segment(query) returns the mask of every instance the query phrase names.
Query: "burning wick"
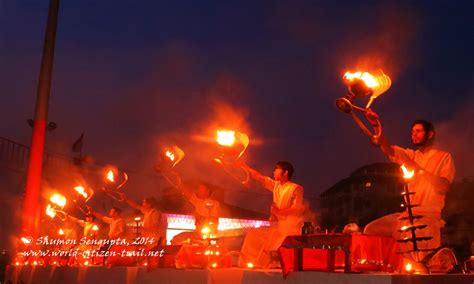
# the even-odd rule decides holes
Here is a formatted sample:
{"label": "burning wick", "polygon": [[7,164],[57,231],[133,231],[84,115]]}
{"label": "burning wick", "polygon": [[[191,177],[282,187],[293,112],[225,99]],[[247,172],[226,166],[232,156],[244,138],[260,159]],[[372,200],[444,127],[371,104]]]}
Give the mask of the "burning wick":
{"label": "burning wick", "polygon": [[97,225],[94,224],[91,229],[94,231],[98,231],[98,229],[99,229]]}
{"label": "burning wick", "polygon": [[64,207],[66,204],[66,198],[63,196],[59,194],[54,194],[50,197],[50,201],[55,204],[61,207]]}
{"label": "burning wick", "polygon": [[254,268],[254,264],[250,262],[248,262],[247,265],[248,268]]}
{"label": "burning wick", "polygon": [[59,235],[62,236],[64,235],[64,231],[60,228],[58,232]]}
{"label": "burning wick", "polygon": [[355,79],[359,79],[363,81],[367,87],[372,88],[379,86],[378,82],[377,81],[373,75],[367,72],[357,72],[353,73],[349,72],[346,72],[344,76],[345,79],[349,81],[353,81]]}
{"label": "burning wick", "polygon": [[217,142],[219,145],[231,147],[235,142],[235,131],[230,131],[218,130],[217,133]]}
{"label": "burning wick", "polygon": [[46,214],[52,218],[54,218],[56,216],[56,212],[55,211],[51,206],[49,203],[46,208]]}
{"label": "burning wick", "polygon": [[173,153],[170,151],[166,151],[166,154],[165,155],[173,162],[175,161],[175,157],[174,153]]}
{"label": "burning wick", "polygon": [[106,178],[107,180],[113,183],[114,181],[115,183],[114,174],[112,170],[111,171],[110,169],[107,173]]}
{"label": "burning wick", "polygon": [[88,198],[88,194],[86,192],[84,187],[82,186],[78,186],[74,187],[74,189],[75,191],[86,199]]}
{"label": "burning wick", "polygon": [[413,267],[411,263],[407,263],[405,266],[405,270],[410,273],[411,272],[412,272]]}
{"label": "burning wick", "polygon": [[407,180],[411,179],[414,175],[415,171],[413,170],[408,170],[405,165],[406,164],[402,164],[401,167],[401,168],[403,172],[403,178]]}

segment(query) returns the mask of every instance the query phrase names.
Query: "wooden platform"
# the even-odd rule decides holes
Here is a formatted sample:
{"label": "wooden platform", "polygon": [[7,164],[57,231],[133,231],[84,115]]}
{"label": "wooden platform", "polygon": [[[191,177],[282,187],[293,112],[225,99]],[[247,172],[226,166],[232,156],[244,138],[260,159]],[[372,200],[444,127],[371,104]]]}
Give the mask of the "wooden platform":
{"label": "wooden platform", "polygon": [[185,283],[219,284],[264,283],[275,284],[286,283],[316,283],[387,284],[401,284],[405,283],[416,284],[434,283],[439,284],[470,284],[474,283],[474,274],[424,275],[410,275],[371,273],[358,274],[344,273],[332,273],[311,271],[295,272],[290,273],[287,278],[283,278],[280,270],[254,270],[234,268],[205,270],[194,269],[175,269],[171,268],[159,269],[149,272],[143,267],[118,267],[109,269],[104,267],[10,267],[7,272],[6,283],[22,283],[55,283],[112,283],[116,284],[127,283],[158,283],[163,284],[168,283],[172,284]]}

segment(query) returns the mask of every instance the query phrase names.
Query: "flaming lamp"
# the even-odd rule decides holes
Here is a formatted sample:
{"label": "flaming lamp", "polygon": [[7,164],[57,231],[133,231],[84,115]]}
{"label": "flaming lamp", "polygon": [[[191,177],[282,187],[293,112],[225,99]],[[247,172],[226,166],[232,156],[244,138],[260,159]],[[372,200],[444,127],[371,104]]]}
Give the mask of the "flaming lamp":
{"label": "flaming lamp", "polygon": [[180,148],[178,146],[174,145],[175,146],[165,147],[161,153],[159,161],[153,168],[164,177],[172,186],[177,187],[181,186],[181,179],[178,173],[174,171],[174,167],[183,159],[185,155],[184,151]]}
{"label": "flaming lamp", "polygon": [[214,159],[217,164],[221,165],[226,172],[235,179],[236,179],[243,184],[247,184],[249,181],[249,173],[245,169],[245,178],[242,180],[240,179],[228,169],[228,165],[234,165],[237,160],[240,159],[246,150],[249,144],[249,138],[246,134],[238,132],[231,130],[218,130],[216,133],[216,143],[220,146],[221,152],[220,156]]}
{"label": "flaming lamp", "polygon": [[[121,191],[120,190],[128,181],[128,174],[122,171],[121,173],[117,168],[113,167],[108,169],[105,174],[105,178],[104,180],[105,184],[102,188],[103,193],[104,192],[112,198],[120,202],[123,202],[124,200],[121,195]],[[119,181],[120,176],[122,176],[121,181]]]}
{"label": "flaming lamp", "polygon": [[[375,133],[370,132],[365,125],[352,110],[357,110],[362,112],[366,112],[377,98],[388,90],[391,85],[391,78],[380,71],[378,75],[374,75],[368,72],[360,71],[356,72],[346,72],[343,78],[348,88],[347,94],[343,97],[336,99],[336,105],[340,111],[352,115],[353,118],[365,134],[366,133],[371,139],[372,143],[377,144],[379,143],[379,139],[382,133],[382,128],[379,120],[375,126],[377,126]],[[365,107],[361,107],[354,104],[354,100],[357,98],[364,98],[368,96],[368,101]]]}
{"label": "flaming lamp", "polygon": [[[412,248],[413,249],[399,252],[400,253],[415,253],[415,257],[416,261],[420,261],[418,254],[418,252],[427,251],[431,251],[434,249],[423,249],[419,248],[418,241],[425,241],[433,239],[431,236],[419,237],[415,234],[417,230],[425,229],[428,225],[420,224],[415,224],[415,221],[424,217],[421,215],[415,215],[411,209],[420,205],[411,203],[410,196],[416,193],[409,191],[408,184],[414,176],[415,171],[407,169],[404,164],[401,167],[403,173],[403,177],[405,182],[404,189],[402,193],[404,197],[404,203],[402,207],[406,208],[406,216],[398,219],[407,223],[407,224],[401,227],[398,231],[404,235],[408,234],[408,236],[402,238],[396,241],[403,243],[412,243]],[[411,272],[409,271],[406,269],[407,272]]]}
{"label": "flaming lamp", "polygon": [[67,202],[67,200],[63,195],[56,193],[52,195],[51,196],[49,200],[51,204],[47,204],[47,206],[45,212],[49,217],[53,218],[57,216],[62,220],[64,221],[67,217],[67,213],[63,210]]}
{"label": "flaming lamp", "polygon": [[83,213],[88,214],[89,210],[86,204],[90,199],[93,196],[94,192],[91,188],[85,187],[81,185],[78,185],[73,188],[76,193],[76,196],[73,200],[74,203]]}

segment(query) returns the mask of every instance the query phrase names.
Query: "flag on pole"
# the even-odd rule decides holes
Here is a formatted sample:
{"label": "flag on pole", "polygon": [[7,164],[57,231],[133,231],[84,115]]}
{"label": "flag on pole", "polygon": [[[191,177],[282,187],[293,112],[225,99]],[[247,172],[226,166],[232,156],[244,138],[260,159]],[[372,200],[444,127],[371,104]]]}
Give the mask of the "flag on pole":
{"label": "flag on pole", "polygon": [[82,133],[80,137],[76,140],[72,146],[72,152],[77,152],[81,153],[82,152],[83,144],[84,133]]}

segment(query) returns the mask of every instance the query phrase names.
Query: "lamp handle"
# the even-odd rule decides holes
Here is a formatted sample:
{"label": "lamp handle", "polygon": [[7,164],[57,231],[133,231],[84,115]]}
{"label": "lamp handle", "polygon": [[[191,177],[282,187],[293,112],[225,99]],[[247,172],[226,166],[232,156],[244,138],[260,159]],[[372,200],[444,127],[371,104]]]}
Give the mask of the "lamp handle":
{"label": "lamp handle", "polygon": [[[381,123],[379,119],[377,119],[376,123],[374,126],[374,132],[370,131],[357,115],[356,116],[355,112],[351,112],[351,115],[354,120],[361,129],[366,135],[370,137],[371,141],[371,143],[377,146],[380,145],[380,138],[382,134],[382,127]],[[368,111],[364,108],[364,112]]]}

